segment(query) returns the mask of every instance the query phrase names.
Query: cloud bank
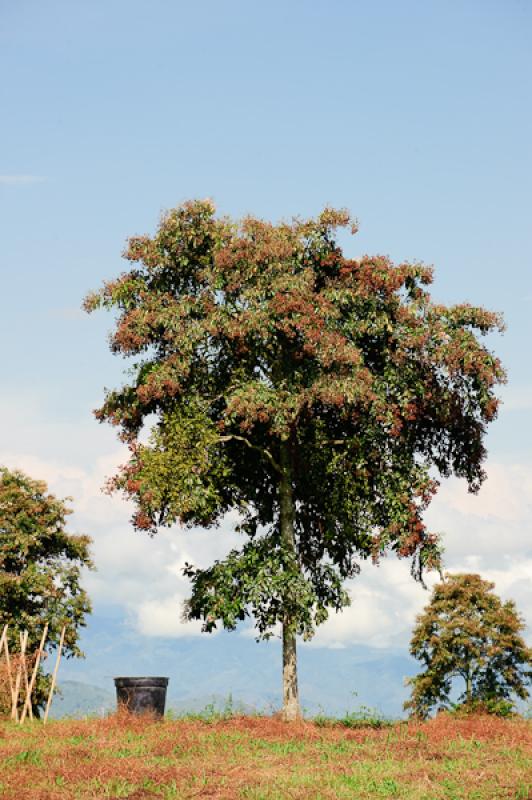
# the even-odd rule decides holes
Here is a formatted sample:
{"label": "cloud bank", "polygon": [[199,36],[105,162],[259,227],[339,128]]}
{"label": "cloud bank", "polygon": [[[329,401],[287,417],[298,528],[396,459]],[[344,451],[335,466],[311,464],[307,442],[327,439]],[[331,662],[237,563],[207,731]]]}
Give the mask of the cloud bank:
{"label": "cloud bank", "polygon": [[[181,571],[185,561],[205,567],[242,542],[242,537],[234,532],[235,518],[228,517],[220,527],[210,530],[165,530],[153,538],[133,531],[129,523],[132,508],[120,496],[110,497],[100,491],[106,479],[127,457],[127,453],[94,424],[39,423],[37,409],[13,404],[2,413],[0,463],[12,468],[16,467],[47,481],[54,494],[72,497],[74,512],[69,528],[92,535],[97,572],[86,575],[85,583],[95,605],[111,604],[122,609],[133,628],[141,635],[173,638],[199,635],[200,625],[182,621],[182,605],[190,589]],[[532,463],[503,465],[494,461],[487,465],[488,479],[478,495],[469,495],[464,484],[456,480],[444,482],[426,517],[431,529],[443,533],[446,551],[445,566],[448,571],[474,571],[495,582],[497,592],[505,599],[514,599],[529,625],[532,621]],[[309,646],[340,648],[354,643],[377,647],[406,647],[416,616],[429,601],[429,593],[410,576],[409,563],[388,555],[377,567],[364,562],[361,575],[348,583],[352,604],[340,614],[333,614],[319,630]],[[242,635],[252,635],[251,622],[240,629]],[[98,455],[98,445],[106,445],[107,453]],[[427,584],[433,584],[439,577],[428,575]],[[54,449],[58,457],[49,458]]]}

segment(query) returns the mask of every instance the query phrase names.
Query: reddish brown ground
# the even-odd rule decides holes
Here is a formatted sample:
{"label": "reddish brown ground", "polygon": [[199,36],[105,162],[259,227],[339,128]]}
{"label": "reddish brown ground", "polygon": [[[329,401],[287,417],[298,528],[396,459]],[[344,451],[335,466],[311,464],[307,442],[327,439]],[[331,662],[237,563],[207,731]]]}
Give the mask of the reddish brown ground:
{"label": "reddish brown ground", "polygon": [[492,717],[456,718],[442,714],[435,720],[424,724],[408,723],[380,729],[321,728],[310,722],[289,725],[275,718],[241,717],[208,723],[196,720],[156,722],[137,717],[117,716],[96,720],[55,722],[44,727],[38,722],[20,727],[4,722],[0,727],[0,797],[6,800],[62,800],[94,798],[185,798],[200,797],[235,798],[365,798],[402,797],[414,800],[519,798],[527,800],[532,796],[532,723],[522,720],[503,720]]}

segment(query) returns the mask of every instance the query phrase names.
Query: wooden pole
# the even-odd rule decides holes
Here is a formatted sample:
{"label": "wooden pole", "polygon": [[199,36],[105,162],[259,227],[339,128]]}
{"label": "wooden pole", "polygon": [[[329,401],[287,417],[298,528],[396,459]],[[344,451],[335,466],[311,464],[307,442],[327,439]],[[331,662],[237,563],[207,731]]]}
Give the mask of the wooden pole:
{"label": "wooden pole", "polygon": [[18,699],[20,691],[20,685],[22,677],[22,663],[24,658],[27,632],[26,630],[24,634],[20,633],[21,652],[19,662],[17,666],[17,670],[13,695],[12,709],[11,716],[13,720],[18,721]]}
{"label": "wooden pole", "polygon": [[59,665],[65,636],[66,626],[63,626],[60,637],[59,645],[56,662],[53,673],[52,677],[52,681],[48,698],[44,717],[43,724],[46,724],[52,700],[56,682]]}
{"label": "wooden pole", "polygon": [[[29,683],[27,667],[26,656],[26,652],[28,641],[29,634],[27,630],[23,632],[25,636],[24,647],[22,644],[22,639],[23,637],[21,633],[21,653],[22,673],[24,684],[24,688],[26,695],[26,700],[28,695],[29,689]],[[29,712],[30,719],[34,719],[31,707]],[[25,700],[24,703],[25,706]]]}
{"label": "wooden pole", "polygon": [[[9,653],[6,649],[6,668],[7,678],[9,686],[9,694],[11,698],[11,703],[13,698],[13,688],[12,684],[9,657]],[[5,624],[0,639],[0,659],[5,646],[7,649],[7,636],[8,626],[9,625]]]}
{"label": "wooden pole", "polygon": [[[10,691],[11,696],[12,706],[13,708],[14,694],[14,689],[12,673],[11,666],[11,661],[9,651],[7,631],[3,641],[5,653],[7,673]],[[0,656],[1,654],[1,648],[0,650]]]}
{"label": "wooden pole", "polygon": [[4,639],[5,639],[7,635],[8,626],[9,625],[5,624],[2,632],[2,636],[0,638],[0,656],[2,651],[4,644]]}
{"label": "wooden pole", "polygon": [[20,721],[21,725],[25,720],[27,711],[30,715],[30,719],[33,717],[32,712],[31,694],[32,695],[37,675],[41,657],[43,652],[48,630],[48,623],[46,623],[41,639],[38,651],[37,651],[35,663],[29,685]]}
{"label": "wooden pole", "polygon": [[[9,625],[5,624],[0,639],[0,657],[1,659],[3,648],[4,650],[4,642],[7,636],[7,632],[8,626]],[[11,681],[9,681],[9,690],[11,698],[12,700],[12,690]],[[7,663],[6,665],[6,671],[7,669]]]}

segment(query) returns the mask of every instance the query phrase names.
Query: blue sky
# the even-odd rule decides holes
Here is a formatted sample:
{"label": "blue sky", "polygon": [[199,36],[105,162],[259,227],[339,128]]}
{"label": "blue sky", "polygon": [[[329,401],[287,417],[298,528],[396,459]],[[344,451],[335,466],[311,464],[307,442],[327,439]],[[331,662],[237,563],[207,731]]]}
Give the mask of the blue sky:
{"label": "blue sky", "polygon": [[[185,555],[207,560],[232,541],[230,520],[216,543],[208,532],[186,539],[174,531],[157,543],[141,540],[127,528],[128,510],[121,501],[101,497],[98,488],[122,455],[112,433],[94,422],[89,411],[101,401],[103,387],[120,383],[123,364],[108,352],[105,338],[112,322],[102,314],[87,318],[79,309],[84,294],[123,269],[120,257],[127,235],[153,231],[161,211],[191,197],[212,197],[221,212],[237,216],[249,212],[272,219],[317,213],[325,204],[348,207],[360,221],[360,233],[346,244],[348,253],[377,252],[436,265],[435,298],[447,302],[470,301],[504,312],[508,331],[491,342],[510,372],[504,408],[489,434],[488,481],[478,498],[469,498],[459,484],[448,483],[431,512],[435,527],[445,531],[450,568],[474,568],[494,577],[500,592],[515,597],[530,619],[532,613],[530,527],[532,463],[530,347],[532,299],[531,228],[532,142],[532,5],[524,0],[423,2],[272,1],[267,3],[163,0],[93,0],[87,3],[0,0],[0,235],[2,371],[0,402],[0,461],[49,480],[53,491],[74,496],[76,527],[94,536],[99,574],[88,579],[100,620],[107,609],[143,636],[155,630],[169,639],[187,637],[175,606],[187,588],[177,573]],[[405,647],[414,615],[427,598],[409,579],[406,566],[389,563],[353,586],[354,610],[325,627],[320,647],[353,646],[363,641],[382,648]],[[155,571],[175,565],[150,591],[146,563]],[[130,550],[125,568],[119,553]],[[400,619],[388,610],[399,606]]]}

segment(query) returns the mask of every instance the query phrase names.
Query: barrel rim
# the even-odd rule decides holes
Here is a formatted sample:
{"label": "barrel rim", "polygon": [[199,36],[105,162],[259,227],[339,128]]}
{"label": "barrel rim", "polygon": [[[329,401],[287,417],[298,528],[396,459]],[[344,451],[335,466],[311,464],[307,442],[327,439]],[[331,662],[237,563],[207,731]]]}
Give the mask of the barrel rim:
{"label": "barrel rim", "polygon": [[169,677],[156,676],[158,677],[144,676],[135,677],[131,676],[121,676],[113,678],[116,687],[136,686],[143,687],[147,687],[151,686],[158,687],[166,687],[169,681]]}

